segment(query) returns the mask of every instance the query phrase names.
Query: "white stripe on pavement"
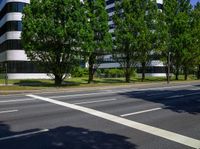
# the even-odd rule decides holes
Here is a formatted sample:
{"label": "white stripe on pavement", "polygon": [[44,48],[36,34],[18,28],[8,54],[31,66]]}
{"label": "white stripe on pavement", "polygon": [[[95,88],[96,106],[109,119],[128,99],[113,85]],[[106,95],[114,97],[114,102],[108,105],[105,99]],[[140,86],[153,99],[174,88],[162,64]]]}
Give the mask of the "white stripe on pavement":
{"label": "white stripe on pavement", "polygon": [[153,109],[145,110],[131,113],[127,113],[127,114],[120,115],[121,117],[125,117],[129,116],[134,115],[145,113],[155,111],[163,109],[161,108],[155,108]]}
{"label": "white stripe on pavement", "polygon": [[17,138],[20,138],[21,137],[33,135],[41,133],[47,132],[50,130],[48,129],[43,129],[43,130],[32,132],[22,134],[10,136],[6,137],[0,138],[0,142],[1,141]]}
{"label": "white stripe on pavement", "polygon": [[128,90],[124,89],[126,90],[121,89],[120,91],[115,91],[113,90],[101,92],[91,93],[77,94],[69,95],[53,96],[49,96],[49,98],[53,98],[55,99],[59,98],[72,97],[79,97],[86,96],[97,95],[101,95],[112,94],[119,93],[138,91],[145,91],[149,90],[148,91],[155,90],[159,89],[158,90],[170,89],[179,88],[185,87],[183,88],[187,87],[191,87],[193,85],[185,85],[183,86],[176,86],[160,87],[153,88],[139,89],[126,89]]}
{"label": "white stripe on pavement", "polygon": [[174,95],[172,96],[166,97],[166,99],[176,98],[183,97],[185,96],[183,95]]}
{"label": "white stripe on pavement", "polygon": [[6,111],[0,111],[0,115],[1,114],[7,113],[18,112],[18,110],[8,110]]}
{"label": "white stripe on pavement", "polygon": [[31,101],[36,100],[34,99],[16,99],[14,100],[3,100],[1,101],[0,99],[0,103],[7,103],[14,102],[18,102]]}
{"label": "white stripe on pavement", "polygon": [[97,103],[101,102],[105,102],[114,101],[118,99],[108,99],[107,100],[103,100],[89,101],[76,103],[72,103],[77,105],[86,104]]}
{"label": "white stripe on pavement", "polygon": [[159,95],[170,94],[170,92],[160,92],[162,93],[158,92],[160,93],[147,94],[147,96],[152,96]]}
{"label": "white stripe on pavement", "polygon": [[165,97],[168,99],[173,98],[177,98],[189,96],[194,95],[200,95],[199,91],[198,93],[193,93],[181,95],[176,95],[168,97]]}
{"label": "white stripe on pavement", "polygon": [[42,97],[34,95],[26,95],[29,97],[42,100],[48,102],[58,105],[62,106],[87,113],[91,115],[99,117],[116,123],[130,127],[147,133],[164,138],[181,144],[195,148],[200,148],[200,140],[199,140],[185,136],[172,132],[158,128],[144,124],[133,121],[117,116],[106,113],[92,109],[80,106],[77,105],[64,102],[55,100],[53,99]]}

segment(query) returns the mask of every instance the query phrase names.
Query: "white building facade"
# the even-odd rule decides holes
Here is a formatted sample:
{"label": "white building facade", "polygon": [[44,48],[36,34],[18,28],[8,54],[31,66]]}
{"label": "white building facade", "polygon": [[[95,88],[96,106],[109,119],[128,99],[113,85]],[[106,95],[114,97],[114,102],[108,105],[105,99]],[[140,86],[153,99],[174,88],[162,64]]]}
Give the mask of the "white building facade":
{"label": "white building facade", "polygon": [[23,51],[21,42],[22,20],[22,13],[23,9],[26,5],[30,3],[30,0],[1,0],[0,3],[0,66],[5,70],[6,68],[7,73],[7,77],[10,79],[31,79],[44,78],[48,78],[48,76],[44,73],[42,73],[38,70],[37,69],[34,64],[29,61],[26,55],[24,49]]}
{"label": "white building facade", "polygon": [[[30,61],[28,59],[22,47],[21,41],[22,21],[22,13],[23,9],[26,5],[30,3],[30,0],[0,0],[0,67],[6,67],[7,75],[8,79],[40,79],[49,78],[45,72],[40,72],[34,64]],[[157,60],[151,62],[147,69],[148,71],[147,75],[154,76],[164,76],[165,74],[164,70],[164,66],[162,62]],[[114,8],[115,0],[106,0],[106,7],[109,17],[108,23],[110,28],[110,32],[114,32],[114,27],[112,19],[112,15],[114,14]],[[107,55],[104,59],[105,60],[100,66],[100,68],[117,68],[121,66],[112,60],[111,55]],[[161,0],[157,0],[159,8],[161,8],[163,1]]]}

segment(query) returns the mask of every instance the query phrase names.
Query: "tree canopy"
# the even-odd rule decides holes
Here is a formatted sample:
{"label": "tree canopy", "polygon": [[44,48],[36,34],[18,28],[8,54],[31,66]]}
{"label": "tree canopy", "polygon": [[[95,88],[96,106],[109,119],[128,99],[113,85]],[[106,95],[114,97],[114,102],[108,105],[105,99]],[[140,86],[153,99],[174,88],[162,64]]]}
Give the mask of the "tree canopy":
{"label": "tree canopy", "polygon": [[23,16],[22,23],[23,23],[22,40],[23,46],[28,57],[32,61],[37,62],[40,66],[41,69],[50,74],[52,74],[56,85],[61,85],[62,81],[71,71],[73,67],[79,63],[78,55],[80,54],[84,41],[85,41],[93,36],[89,30],[89,27],[85,13],[86,12],[85,8],[80,0],[45,0],[31,0],[31,4],[26,6],[23,12]]}

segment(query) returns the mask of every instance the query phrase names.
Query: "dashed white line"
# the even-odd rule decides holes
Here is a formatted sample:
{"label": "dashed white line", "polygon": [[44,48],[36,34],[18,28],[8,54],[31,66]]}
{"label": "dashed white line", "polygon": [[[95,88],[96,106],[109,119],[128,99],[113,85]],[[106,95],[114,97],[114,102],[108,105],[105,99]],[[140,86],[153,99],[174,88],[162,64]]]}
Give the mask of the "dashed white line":
{"label": "dashed white line", "polygon": [[114,101],[118,99],[106,99],[108,100],[103,100],[89,101],[84,102],[72,103],[78,105],[85,104],[89,104],[103,102],[105,102]]}
{"label": "dashed white line", "polygon": [[15,102],[19,102],[32,101],[36,99],[16,99],[14,100],[4,100],[0,101],[0,103],[6,103]]}
{"label": "dashed white line", "polygon": [[25,133],[17,135],[10,136],[6,137],[0,138],[0,141],[8,140],[16,138],[20,138],[21,137],[33,135],[41,133],[47,132],[50,130],[48,129],[45,129],[41,130],[33,132]]}
{"label": "dashed white line", "polygon": [[9,113],[18,112],[20,110],[9,110],[5,111],[0,111],[0,114]]}
{"label": "dashed white line", "polygon": [[161,108],[152,108],[154,109],[145,110],[131,113],[127,113],[127,114],[120,115],[121,117],[125,117],[129,116],[134,115],[145,113],[155,111],[163,109]]}
{"label": "dashed white line", "polygon": [[26,95],[29,97],[52,103],[58,105],[62,106],[87,113],[91,115],[99,117],[116,123],[127,126],[131,128],[139,130],[150,134],[164,138],[181,144],[197,149],[200,148],[200,140],[195,139],[190,137],[185,136],[172,132],[158,128],[148,125],[133,121],[117,116],[99,111],[89,108],[84,107],[77,105],[64,102],[55,100],[53,99],[43,97],[34,95]]}

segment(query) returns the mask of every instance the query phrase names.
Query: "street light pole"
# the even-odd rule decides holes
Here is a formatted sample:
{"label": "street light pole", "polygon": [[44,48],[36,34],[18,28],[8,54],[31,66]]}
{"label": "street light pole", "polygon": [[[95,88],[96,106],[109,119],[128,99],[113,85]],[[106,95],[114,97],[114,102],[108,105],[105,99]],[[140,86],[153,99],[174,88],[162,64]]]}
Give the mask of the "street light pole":
{"label": "street light pole", "polygon": [[171,64],[170,59],[170,54],[172,53],[168,52],[168,62],[167,66],[168,64],[167,73],[167,84],[171,83],[170,82],[170,62]]}

